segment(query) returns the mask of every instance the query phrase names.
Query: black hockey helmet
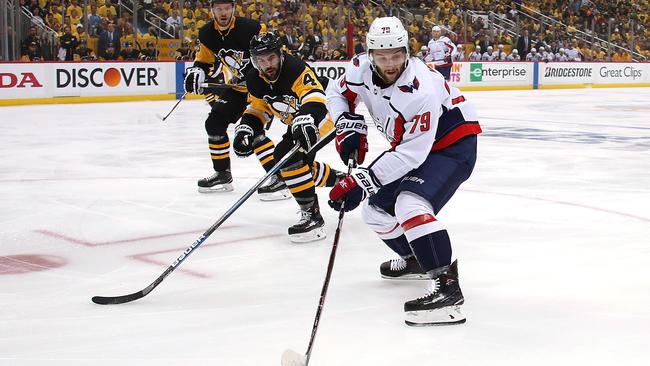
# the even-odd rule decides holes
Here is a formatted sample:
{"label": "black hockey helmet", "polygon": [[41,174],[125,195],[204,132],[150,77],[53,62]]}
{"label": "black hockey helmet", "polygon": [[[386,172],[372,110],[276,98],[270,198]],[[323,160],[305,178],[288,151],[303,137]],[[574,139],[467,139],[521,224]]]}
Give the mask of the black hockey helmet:
{"label": "black hockey helmet", "polygon": [[250,58],[254,67],[258,70],[260,70],[257,61],[257,56],[270,53],[276,53],[280,59],[279,69],[281,69],[284,57],[282,51],[282,44],[278,36],[271,32],[265,32],[255,35],[250,42],[250,52],[251,56]]}
{"label": "black hockey helmet", "polygon": [[264,32],[256,35],[251,39],[250,44],[250,52],[252,56],[253,56],[276,51],[279,55],[281,52],[282,44],[280,40],[274,33],[270,32]]}

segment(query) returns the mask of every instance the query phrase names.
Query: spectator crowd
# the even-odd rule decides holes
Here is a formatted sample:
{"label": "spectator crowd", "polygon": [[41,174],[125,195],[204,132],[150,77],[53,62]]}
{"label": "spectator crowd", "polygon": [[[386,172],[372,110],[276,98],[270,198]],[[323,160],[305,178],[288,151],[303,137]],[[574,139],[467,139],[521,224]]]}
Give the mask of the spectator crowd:
{"label": "spectator crowd", "polygon": [[[590,45],[574,35],[579,31],[605,40],[610,29],[613,44],[627,48],[634,36],[634,51],[650,58],[650,6],[647,0],[423,0],[389,0],[372,3],[368,0],[304,0],[251,0],[237,2],[236,14],[260,21],[279,34],[288,51],[307,60],[335,60],[348,59],[348,22],[352,25],[353,53],[363,52],[365,42],[363,35],[374,18],[394,13],[399,8],[407,8],[412,16],[406,18],[412,54],[424,55],[431,36],[431,25],[437,24],[448,30],[446,35],[461,48],[455,60],[606,61],[608,49],[597,41]],[[67,60],[156,60],[160,57],[159,44],[161,38],[182,38],[176,51],[176,59],[192,60],[199,29],[212,19],[207,0],[186,0],[182,9],[179,0],[88,0],[85,10],[79,0],[23,0],[23,7],[31,12],[33,24],[21,45],[22,60],[35,61],[44,59],[38,32],[47,25],[58,37],[58,48],[48,59]],[[516,35],[487,26],[485,16],[465,16],[467,10],[495,14],[496,18],[516,21],[522,31]],[[563,28],[559,23],[545,26],[529,18],[518,16],[517,12],[528,9],[545,14],[569,26]],[[632,56],[616,46],[611,58],[615,61],[630,61]],[[138,1],[137,30],[134,25],[132,1]]]}

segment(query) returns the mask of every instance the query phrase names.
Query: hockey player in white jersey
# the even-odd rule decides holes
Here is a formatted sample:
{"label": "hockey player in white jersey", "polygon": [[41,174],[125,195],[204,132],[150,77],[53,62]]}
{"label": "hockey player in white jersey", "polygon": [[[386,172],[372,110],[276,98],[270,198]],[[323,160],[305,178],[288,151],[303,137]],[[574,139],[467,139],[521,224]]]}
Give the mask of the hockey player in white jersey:
{"label": "hockey player in white jersey", "polygon": [[454,43],[447,37],[441,35],[443,30],[438,26],[434,26],[432,29],[432,37],[428,44],[429,52],[425,58],[426,62],[433,62],[436,69],[444,76],[445,80],[449,80],[452,64],[452,55],[457,54],[457,49]]}
{"label": "hockey player in white jersey", "polygon": [[485,53],[484,52],[481,58],[482,61],[492,61],[496,60],[498,56],[496,52],[493,51],[493,47],[488,45],[487,50]]}
{"label": "hockey player in white jersey", "polygon": [[495,60],[502,61],[506,61],[507,59],[507,54],[504,50],[504,46],[503,44],[499,44],[498,47],[497,56]]}
{"label": "hockey player in white jersey", "polygon": [[555,56],[555,60],[559,62],[566,62],[568,61],[568,57],[566,56],[564,48],[560,48],[558,52]]}
{"label": "hockey player in white jersey", "polygon": [[327,106],[337,125],[336,148],[345,162],[356,152],[358,164],[362,164],[367,150],[367,126],[362,115],[355,114],[355,106],[363,101],[377,128],[392,146],[366,167],[359,167],[349,176],[338,182],[330,192],[330,206],[340,211],[343,199],[347,210],[352,210],[366,198],[362,213],[364,221],[400,258],[381,264],[380,271],[382,277],[390,279],[403,279],[423,277],[430,280],[430,288],[425,296],[405,303],[406,323],[415,326],[462,323],[466,320],[460,309],[464,301],[458,280],[457,261],[451,261],[452,255],[450,239],[444,226],[435,216],[465,180],[471,175],[476,159],[477,136],[481,131],[474,108],[460,93],[458,89],[449,86],[441,74],[414,57],[408,55],[408,33],[396,17],[382,17],[374,20],[366,37],[368,53],[355,56],[347,66],[345,74],[336,82],[330,83],[327,89]]}
{"label": "hockey player in white jersey", "polygon": [[481,47],[477,45],[476,45],[474,49],[470,54],[468,58],[469,61],[481,61],[482,56],[481,51]]}
{"label": "hockey player in white jersey", "polygon": [[539,61],[539,57],[536,48],[531,48],[531,50],[526,56],[526,61]]}
{"label": "hockey player in white jersey", "polygon": [[511,53],[507,58],[507,61],[520,61],[520,57],[519,54],[518,49],[514,48]]}
{"label": "hockey player in white jersey", "polygon": [[457,45],[457,49],[456,53],[452,55],[452,61],[455,62],[465,61],[465,53],[464,48],[462,44],[458,44],[460,45]]}

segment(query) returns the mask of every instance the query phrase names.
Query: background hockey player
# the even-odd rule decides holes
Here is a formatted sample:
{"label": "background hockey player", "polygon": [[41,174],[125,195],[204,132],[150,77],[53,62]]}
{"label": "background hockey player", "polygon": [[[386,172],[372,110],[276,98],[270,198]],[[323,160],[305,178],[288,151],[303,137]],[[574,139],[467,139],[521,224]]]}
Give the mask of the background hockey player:
{"label": "background hockey player", "polygon": [[507,56],[507,61],[520,61],[520,57],[518,53],[518,49],[514,48],[513,47],[511,54]]}
{"label": "background hockey player", "polygon": [[458,44],[460,45],[457,45],[457,51],[456,53],[452,55],[452,62],[458,62],[465,61],[465,53],[464,48],[462,44]]}
{"label": "background hockey player", "polygon": [[306,242],[325,239],[324,224],[315,190],[316,186],[333,186],[342,174],[332,169],[326,164],[314,162],[315,153],[334,138],[333,123],[327,112],[324,89],[314,71],[303,61],[282,51],[282,45],[280,39],[272,33],[263,33],[252,38],[250,46],[251,59],[255,69],[250,71],[246,77],[249,93],[249,104],[243,115],[242,120],[235,130],[233,146],[237,155],[246,156],[252,154],[254,146],[250,141],[263,130],[263,126],[274,116],[289,126],[273,153],[276,160],[280,159],[298,143],[302,150],[292,157],[281,170],[281,175],[300,207],[301,213],[300,221],[288,229],[289,238],[295,242]]}
{"label": "background hockey player", "polygon": [[493,51],[493,46],[488,46],[486,52],[484,52],[481,58],[482,61],[492,61],[496,60],[498,56],[496,52]]}
{"label": "background hockey player", "polygon": [[476,45],[474,49],[470,54],[468,58],[468,61],[481,61],[482,56],[481,51],[481,47],[477,45]]}
{"label": "background hockey player", "polygon": [[442,32],[440,26],[434,26],[432,29],[432,37],[428,44],[429,52],[425,60],[428,62],[433,62],[436,69],[443,75],[446,80],[449,80],[452,66],[452,55],[457,52],[456,46],[454,44],[448,37],[442,36]]}
{"label": "background hockey player", "polygon": [[[210,0],[212,19],[199,30],[199,50],[196,55],[194,65],[186,71],[185,90],[190,93],[201,94],[207,91],[201,87],[201,83],[205,82],[209,75],[215,75],[223,71],[225,82],[232,86],[218,95],[207,92],[206,99],[212,108],[205,122],[205,128],[208,135],[208,143],[213,166],[215,173],[198,181],[198,190],[203,193],[233,190],[230,157],[230,142],[226,131],[229,124],[236,123],[247,106],[247,88],[245,84],[245,74],[251,69],[249,47],[250,41],[255,35],[266,30],[265,26],[251,19],[234,16],[235,8],[235,0]],[[272,152],[274,147],[270,139],[264,135],[264,130],[259,130],[253,141],[255,152],[264,169],[268,171],[275,163]],[[259,188],[260,199],[281,199],[290,197],[285,184],[274,175],[265,186]]]}
{"label": "background hockey player", "polygon": [[477,134],[481,132],[474,109],[456,89],[449,86],[441,75],[408,53],[408,33],[396,17],[375,18],[367,34],[367,54],[358,56],[350,62],[345,73],[337,83],[331,83],[327,90],[328,108],[337,125],[337,149],[345,162],[352,151],[358,151],[358,163],[363,163],[367,128],[363,116],[354,114],[354,106],[361,101],[366,105],[376,125],[392,146],[366,167],[354,170],[352,175],[341,180],[330,192],[330,205],[339,211],[342,200],[346,200],[346,210],[356,208],[364,198],[369,197],[363,208],[363,219],[400,258],[380,265],[380,273],[387,278],[404,278],[409,276],[424,275],[431,279],[429,292],[423,297],[404,303],[408,325],[429,325],[465,322],[465,317],[459,309],[464,300],[458,281],[457,262],[451,262],[452,254],[450,239],[444,226],[435,216],[472,172],[476,158]]}

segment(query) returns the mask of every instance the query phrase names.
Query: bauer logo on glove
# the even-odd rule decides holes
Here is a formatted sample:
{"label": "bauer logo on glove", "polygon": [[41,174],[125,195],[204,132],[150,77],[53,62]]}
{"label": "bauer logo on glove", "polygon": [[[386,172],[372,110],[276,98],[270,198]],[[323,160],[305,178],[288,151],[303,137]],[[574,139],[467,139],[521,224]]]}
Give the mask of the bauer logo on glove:
{"label": "bauer logo on glove", "polygon": [[362,164],[365,158],[365,155],[368,150],[367,135],[367,125],[363,116],[354,113],[344,112],[338,119],[336,123],[336,137],[335,142],[337,151],[345,164],[349,160],[350,156],[354,151],[358,152],[356,159],[357,164]]}

